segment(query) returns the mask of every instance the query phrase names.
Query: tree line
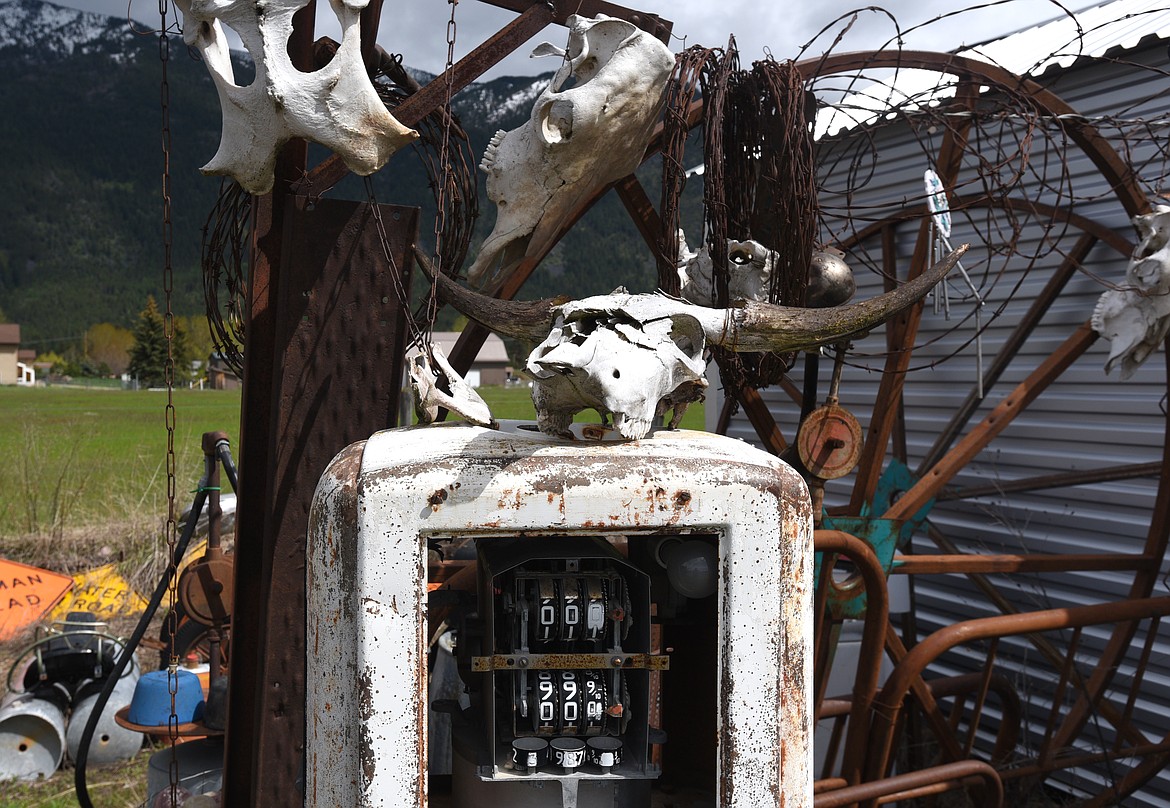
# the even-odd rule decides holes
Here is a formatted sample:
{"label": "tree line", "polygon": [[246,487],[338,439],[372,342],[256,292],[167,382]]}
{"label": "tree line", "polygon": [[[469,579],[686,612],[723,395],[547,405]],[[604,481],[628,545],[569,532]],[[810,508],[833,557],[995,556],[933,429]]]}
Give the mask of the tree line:
{"label": "tree line", "polygon": [[[165,316],[153,296],[149,296],[132,330],[105,321],[89,327],[77,341],[61,351],[48,351],[37,355],[36,362],[50,365],[50,372],[56,376],[103,378],[129,376],[137,380],[140,386],[155,387],[164,385],[168,351]],[[185,384],[197,380],[206,373],[206,365],[213,349],[213,345],[208,325],[203,315],[177,316],[173,319],[175,331],[168,350],[174,361],[174,384]]]}

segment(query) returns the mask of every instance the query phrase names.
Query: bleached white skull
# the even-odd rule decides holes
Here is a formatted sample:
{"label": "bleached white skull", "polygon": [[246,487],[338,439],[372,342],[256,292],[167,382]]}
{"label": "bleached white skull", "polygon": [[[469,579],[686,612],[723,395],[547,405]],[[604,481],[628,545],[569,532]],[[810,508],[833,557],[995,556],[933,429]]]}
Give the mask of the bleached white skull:
{"label": "bleached white skull", "polygon": [[[751,300],[759,302],[768,302],[772,275],[777,254],[754,240],[740,241],[728,239],[727,244],[728,266],[728,291],[730,300]],[[690,251],[680,230],[680,256],[678,269],[681,293],[684,298],[699,305],[712,306],[717,303],[712,270],[713,265],[708,248],[704,245],[696,254]]]}
{"label": "bleached white skull", "polygon": [[536,101],[527,124],[508,132],[498,131],[487,148],[480,166],[487,174],[486,193],[497,206],[497,221],[468,272],[469,283],[487,289],[496,289],[526,255],[537,254],[553,240],[579,203],[602,187],[633,172],[640,163],[661,106],[663,91],[676,59],[664,44],[630,23],[601,15],[591,20],[575,14],[567,19],[570,30],[566,51],[543,43],[532,56],[557,55],[565,61]]}
{"label": "bleached white skull", "polygon": [[[407,366],[410,377],[416,412],[421,423],[432,423],[437,420],[439,409],[444,408],[479,426],[490,426],[493,420],[489,407],[475,389],[451,366],[440,345],[431,345],[432,364],[424,353],[420,352],[408,357]],[[449,394],[440,389],[437,382],[440,373],[446,378],[450,390]]]}
{"label": "bleached white skull", "polygon": [[[293,16],[309,0],[176,0],[183,13],[184,41],[199,50],[218,91],[222,114],[221,143],[215,155],[201,170],[206,174],[229,175],[253,195],[270,191],[277,152],[290,138],[299,137],[318,143],[339,154],[352,171],[365,176],[381,168],[397,149],[418,137],[418,133],[396,121],[378,97],[361,58],[359,15],[369,0],[331,0],[330,4],[342,28],[342,41],[332,60],[322,68],[305,74],[294,66],[288,52]],[[255,61],[255,81],[243,87],[236,83],[223,25],[234,29]]]}
{"label": "bleached white skull", "polygon": [[[677,406],[699,398],[705,385],[704,334],[700,322],[685,314],[666,315],[645,321],[636,320],[619,310],[579,310],[570,317],[559,317],[547,339],[531,352],[526,370],[534,380],[533,398],[540,430],[552,434],[566,434],[575,413],[592,407],[604,416],[613,414],[615,427],[626,439],[641,439],[669,406],[676,406],[676,418],[681,415]],[[687,395],[673,395],[682,388]]]}
{"label": "bleached white skull", "polygon": [[1132,254],[1127,270],[1125,287],[1107,291],[1100,296],[1090,322],[1095,331],[1111,341],[1110,352],[1105,364],[1107,374],[1120,361],[1120,378],[1125,381],[1162,344],[1170,330],[1170,207],[1158,205],[1152,213],[1134,217],[1133,222],[1142,239]]}

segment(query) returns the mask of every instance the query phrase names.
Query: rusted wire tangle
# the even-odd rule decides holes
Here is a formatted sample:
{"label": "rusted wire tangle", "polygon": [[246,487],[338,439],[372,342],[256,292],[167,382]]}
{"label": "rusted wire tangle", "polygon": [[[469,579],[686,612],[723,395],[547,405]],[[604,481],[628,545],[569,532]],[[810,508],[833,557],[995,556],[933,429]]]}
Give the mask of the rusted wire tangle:
{"label": "rusted wire tangle", "polygon": [[[664,127],[662,209],[664,258],[659,265],[659,283],[665,291],[677,292],[679,202],[685,182],[686,115],[698,87],[704,99],[704,239],[712,262],[717,305],[728,305],[728,240],[755,240],[774,252],[775,261],[768,301],[785,305],[802,305],[818,219],[812,138],[803,80],[793,63],[768,59],[754,63],[750,70],[741,70],[733,37],[724,51],[693,46],[680,55],[666,92]],[[747,384],[756,388],[776,383],[791,365],[793,356],[715,351],[725,388],[736,390]]]}
{"label": "rusted wire tangle", "polygon": [[250,195],[235,181],[225,180],[221,183],[220,194],[203,228],[201,262],[202,266],[206,312],[214,348],[225,364],[239,376],[243,373],[243,349],[245,334],[250,225],[252,208]]}

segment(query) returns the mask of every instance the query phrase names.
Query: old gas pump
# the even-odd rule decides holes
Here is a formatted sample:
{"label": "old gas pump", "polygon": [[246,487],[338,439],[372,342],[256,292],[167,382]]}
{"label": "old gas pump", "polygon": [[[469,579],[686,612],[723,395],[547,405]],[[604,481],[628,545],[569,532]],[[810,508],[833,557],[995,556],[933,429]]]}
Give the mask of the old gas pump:
{"label": "old gas pump", "polygon": [[[662,429],[636,441],[606,440],[606,430],[575,431],[574,441],[542,434],[529,424],[508,423],[496,429],[453,423],[385,431],[340,453],[323,476],[313,501],[308,550],[308,633],[306,806],[422,806],[428,804],[428,647],[428,552],[454,546],[473,547],[474,580],[446,621],[455,631],[462,692],[445,708],[453,714],[451,804],[458,806],[650,806],[653,781],[685,763],[687,746],[709,744],[710,795],[721,807],[811,806],[811,600],[812,522],[807,490],[801,478],[779,459],[724,436]],[[657,622],[691,602],[709,604],[710,658],[710,693],[687,692],[692,678],[652,637]],[[662,724],[673,728],[663,747]],[[700,737],[708,725],[716,738]]]}

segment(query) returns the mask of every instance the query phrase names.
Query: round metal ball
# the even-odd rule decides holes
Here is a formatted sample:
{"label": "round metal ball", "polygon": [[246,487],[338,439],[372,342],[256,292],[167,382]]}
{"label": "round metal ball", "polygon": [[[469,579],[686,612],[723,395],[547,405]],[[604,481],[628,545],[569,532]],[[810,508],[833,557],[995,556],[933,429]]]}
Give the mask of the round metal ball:
{"label": "round metal ball", "polygon": [[851,299],[856,289],[853,273],[846,262],[839,255],[826,251],[815,251],[811,257],[806,298],[806,306],[813,308],[824,308],[840,305]]}

